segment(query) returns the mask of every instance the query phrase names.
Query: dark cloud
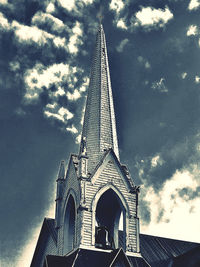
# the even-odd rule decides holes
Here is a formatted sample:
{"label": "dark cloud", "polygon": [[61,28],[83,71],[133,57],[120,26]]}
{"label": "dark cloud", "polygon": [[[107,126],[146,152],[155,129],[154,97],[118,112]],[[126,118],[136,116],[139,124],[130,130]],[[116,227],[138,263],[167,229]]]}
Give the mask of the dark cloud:
{"label": "dark cloud", "polygon": [[190,188],[184,187],[186,188],[181,189],[179,192],[179,196],[185,200],[188,201],[186,200],[191,200],[196,198],[199,197],[200,193],[200,187],[198,186],[195,190],[195,191]]}

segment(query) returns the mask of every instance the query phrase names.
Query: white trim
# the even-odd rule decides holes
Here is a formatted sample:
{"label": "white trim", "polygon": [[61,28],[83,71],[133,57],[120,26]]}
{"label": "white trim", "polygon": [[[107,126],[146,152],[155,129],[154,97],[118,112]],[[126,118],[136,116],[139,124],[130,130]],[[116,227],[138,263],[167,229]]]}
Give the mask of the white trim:
{"label": "white trim", "polygon": [[[84,249],[88,250],[97,251],[109,253],[113,251],[114,250],[108,250],[97,248],[93,246],[81,245],[83,244],[79,245],[80,246],[76,247],[72,250],[63,256],[68,256],[75,252],[78,249]],[[131,252],[127,251],[124,253],[128,256],[132,256],[140,258],[142,258],[142,257],[141,253]],[[122,249],[121,247],[119,251]]]}
{"label": "white trim", "polygon": [[121,247],[117,253],[109,266],[109,267],[112,266],[120,252],[121,252],[122,248]]}
{"label": "white trim", "polygon": [[125,227],[126,231],[126,248],[128,243],[127,233],[128,235],[129,220],[130,212],[128,204],[123,196],[119,190],[112,184],[107,184],[99,190],[94,197],[91,204],[92,216],[92,244],[94,247],[95,243],[95,224],[96,210],[97,204],[99,200],[103,193],[105,193],[107,190],[112,189],[116,194],[119,198],[126,212],[125,217],[126,215],[126,223]]}
{"label": "white trim", "polygon": [[118,173],[124,184],[127,189],[127,192],[129,192],[130,188],[130,183],[127,178],[126,176],[122,171],[118,165],[117,161],[116,160],[111,152],[111,150],[105,157],[100,165],[95,171],[95,172],[91,178],[91,183],[94,184],[101,174],[101,173],[106,167],[107,163],[111,160],[115,166],[118,172]]}
{"label": "white trim", "polygon": [[126,251],[126,255],[128,256],[132,256],[142,258],[141,253],[132,252]]}
{"label": "white trim", "polygon": [[79,250],[80,251],[79,249],[75,257],[73,262],[72,267],[74,267],[79,254]]}
{"label": "white trim", "polygon": [[68,253],[64,254],[64,256],[68,256],[75,252],[75,251],[79,249],[79,247],[76,247],[74,248],[70,251]]}
{"label": "white trim", "polygon": [[109,253],[113,251],[111,250],[106,250],[94,247],[95,246],[92,246],[80,245],[79,248],[84,249],[96,251],[105,252]]}
{"label": "white trim", "polygon": [[76,247],[77,243],[76,237],[77,229],[77,200],[76,191],[75,193],[74,189],[70,188],[67,193],[65,200],[64,198],[64,203],[63,207],[64,207],[63,211],[62,222],[63,229],[62,234],[62,255],[64,251],[64,240],[65,236],[64,238],[65,230],[65,221],[66,211],[70,196],[71,196],[74,202],[75,208],[74,206],[75,210],[75,214],[74,229],[74,233],[73,246]]}

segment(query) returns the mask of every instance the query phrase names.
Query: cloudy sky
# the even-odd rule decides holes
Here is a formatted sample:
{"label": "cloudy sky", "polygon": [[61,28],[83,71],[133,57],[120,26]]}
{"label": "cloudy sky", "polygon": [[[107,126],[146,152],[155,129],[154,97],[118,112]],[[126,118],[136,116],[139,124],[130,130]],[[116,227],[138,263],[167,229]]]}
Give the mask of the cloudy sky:
{"label": "cloudy sky", "polygon": [[106,36],[111,77],[115,106],[121,162],[128,165],[135,183],[141,185],[140,202],[140,212],[141,232],[187,240],[200,241],[200,105],[200,0],[102,0],[0,0],[0,143],[1,211],[0,230],[1,242],[0,246],[1,266],[29,266],[43,218],[54,216],[55,182],[59,164],[62,159],[68,160],[70,153],[77,153],[86,93],[89,77],[92,51],[98,24],[98,15],[101,9],[103,15],[103,23]]}

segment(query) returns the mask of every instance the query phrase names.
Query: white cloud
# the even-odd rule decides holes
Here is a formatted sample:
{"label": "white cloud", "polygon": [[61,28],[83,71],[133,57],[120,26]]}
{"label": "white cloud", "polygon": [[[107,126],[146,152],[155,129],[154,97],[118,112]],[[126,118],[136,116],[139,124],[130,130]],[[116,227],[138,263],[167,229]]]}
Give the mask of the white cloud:
{"label": "white cloud", "polygon": [[64,95],[63,89],[59,87],[64,83],[67,83],[73,88],[75,82],[75,78],[76,78],[74,74],[77,72],[77,68],[71,66],[67,64],[59,63],[61,64],[54,64],[48,67],[46,67],[41,64],[36,64],[34,68],[26,71],[24,79],[26,87],[26,92],[24,96],[26,101],[27,99],[30,104],[30,101],[38,99],[39,95],[43,92],[44,88],[44,87],[48,89],[53,85],[57,88],[56,92],[49,92],[49,95],[57,97],[59,95]]}
{"label": "white cloud", "polygon": [[147,61],[149,60],[147,60],[141,56],[137,56],[139,57],[137,58],[139,63],[147,69],[151,68],[151,66],[149,62]]}
{"label": "white cloud", "polygon": [[51,30],[58,33],[62,32],[62,31],[67,29],[68,31],[68,26],[66,25],[64,25],[63,21],[50,14],[39,11],[33,16],[32,20],[32,24],[38,26],[38,27],[42,25],[46,25],[50,26]]}
{"label": "white cloud", "polygon": [[188,27],[187,34],[186,32],[187,36],[196,35],[198,34],[198,30],[196,25],[191,25]]}
{"label": "white cloud", "polygon": [[117,51],[119,52],[123,52],[124,48],[127,44],[129,41],[127,38],[125,39],[123,39],[116,48]]}
{"label": "white cloud", "polygon": [[121,0],[112,0],[109,7],[110,9],[116,11],[114,12],[119,13],[123,10],[124,6],[125,6],[123,1]]}
{"label": "white cloud", "polygon": [[61,96],[65,95],[65,90],[61,87],[59,85],[58,89],[54,94],[55,97]]}
{"label": "white cloud", "polygon": [[199,8],[200,4],[200,1],[198,0],[191,0],[188,6],[188,9],[191,10],[197,10],[195,9]]}
{"label": "white cloud", "polygon": [[75,25],[72,29],[72,33],[69,39],[68,48],[70,53],[75,54],[78,52],[78,45],[82,44],[82,40],[79,38],[83,35],[80,22],[77,21]]}
{"label": "white cloud", "polygon": [[74,134],[77,134],[78,132],[78,131],[74,125],[70,126],[72,127],[66,127],[66,130]]}
{"label": "white cloud", "polygon": [[52,35],[34,26],[30,27],[30,26],[23,25],[17,22],[18,21],[13,21],[12,24],[12,26],[15,30],[15,34],[19,41],[20,42],[34,42],[38,44],[39,45],[44,45],[46,42],[47,44],[47,39],[51,39],[52,37]]}
{"label": "white cloud", "polygon": [[40,46],[42,46],[49,42],[50,40],[54,45],[56,47],[60,47],[60,46],[66,49],[65,44],[66,41],[65,38],[62,38],[54,35],[38,28],[39,27],[33,26],[29,26],[21,24],[16,21],[13,21],[11,25],[14,30],[15,34],[17,38],[20,43],[27,43],[29,44],[36,43]]}
{"label": "white cloud", "polygon": [[196,75],[195,78],[195,83],[200,83],[200,77]]}
{"label": "white cloud", "polygon": [[7,19],[4,15],[4,14],[0,12],[0,28],[4,29],[5,30],[9,30],[10,29],[10,25]]}
{"label": "white cloud", "polygon": [[[151,223],[147,226],[142,225],[143,231],[155,235],[165,236],[173,238],[189,240],[198,241],[200,238],[199,226],[200,220],[199,212],[200,198],[198,197],[194,197],[190,198],[186,192],[183,196],[179,193],[185,190],[189,190],[196,193],[197,187],[200,185],[195,178],[193,174],[186,170],[181,171],[176,171],[170,180],[167,180],[163,186],[160,192],[155,192],[153,188],[148,188],[147,192],[145,192],[145,199],[149,204],[150,209],[151,213]],[[161,212],[162,216],[160,217]]]}
{"label": "white cloud", "polygon": [[185,79],[187,75],[187,72],[185,72],[181,74],[182,79]]}
{"label": "white cloud", "polygon": [[4,5],[8,4],[8,1],[6,0],[0,0],[0,4]]}
{"label": "white cloud", "polygon": [[156,9],[152,7],[142,7],[142,9],[135,14],[135,19],[132,19],[135,21],[134,25],[136,26],[140,26],[139,25],[146,27],[153,26],[165,27],[164,26],[167,22],[173,18],[173,15],[167,6],[165,9]]}
{"label": "white cloud", "polygon": [[128,29],[123,19],[122,18],[118,20],[116,24],[117,27],[122,29],[127,30]]}
{"label": "white cloud", "polygon": [[22,117],[26,115],[26,112],[20,107],[16,109],[15,112],[18,116],[22,116]]}
{"label": "white cloud", "polygon": [[[79,68],[73,67],[67,64],[59,63],[61,64],[54,64],[48,67],[41,64],[36,64],[34,68],[26,71],[24,79],[26,88],[24,96],[24,104],[35,104],[38,100],[41,94],[45,89],[45,93],[47,93],[49,98],[49,103],[44,108],[43,113],[45,118],[59,121],[63,124],[61,128],[63,130],[71,127],[68,127],[68,120],[70,120],[75,116],[70,110],[70,105],[66,107],[61,106],[59,100],[60,97],[65,97],[67,103],[69,104],[69,101],[75,101],[81,97],[82,97],[82,92],[85,92],[86,88],[88,85],[89,81],[88,77],[82,77],[79,81],[80,82],[79,89],[77,84],[78,80],[76,74],[82,74],[83,70]],[[74,128],[70,130],[76,133]]]}
{"label": "white cloud", "polygon": [[81,140],[81,134],[79,134],[76,138],[75,142],[77,143],[75,144],[80,144]]}
{"label": "white cloud", "polygon": [[148,69],[152,66],[150,64],[147,60],[145,63],[145,68]]}
{"label": "white cloud", "polygon": [[51,104],[50,103],[46,105],[46,108],[51,109],[55,109],[57,107],[57,103],[53,102],[55,103]]}
{"label": "white cloud", "polygon": [[67,120],[72,119],[74,115],[67,109],[62,107],[58,110],[58,113],[62,116],[67,118]]}
{"label": "white cloud", "polygon": [[20,69],[20,63],[17,61],[11,61],[9,64],[11,70],[14,72]]}
{"label": "white cloud", "polygon": [[49,3],[46,9],[46,12],[51,13],[53,13],[55,10],[55,5],[53,3]]}
{"label": "white cloud", "polygon": [[80,89],[79,87],[80,92],[85,92],[89,84],[89,78],[88,77],[84,77],[83,79],[83,83],[80,87]]}
{"label": "white cloud", "polygon": [[69,11],[71,11],[75,8],[76,4],[75,6],[75,0],[57,0],[60,5],[64,8]]}
{"label": "white cloud", "polygon": [[87,5],[91,4],[95,1],[93,0],[82,0],[83,3]]}
{"label": "white cloud", "polygon": [[64,38],[56,37],[53,39],[53,42],[56,48],[57,47],[65,47],[66,39],[63,37]]}
{"label": "white cloud", "polygon": [[70,93],[68,90],[67,94],[66,94],[68,99],[72,101],[75,101],[81,97],[81,94],[80,93],[76,88],[73,93]]}
{"label": "white cloud", "polygon": [[44,109],[44,116],[49,119],[57,120],[61,122],[65,125],[69,124],[68,123],[68,120],[71,120],[74,116],[74,114],[70,112],[67,108],[61,107],[55,102],[51,104],[50,103],[46,105],[46,107]]}
{"label": "white cloud", "polygon": [[155,155],[151,160],[151,166],[154,168],[158,166],[159,164],[161,166],[164,162],[162,158],[161,159],[160,155]]}
{"label": "white cloud", "polygon": [[166,93],[168,92],[168,88],[166,87],[164,83],[165,79],[163,78],[161,78],[160,81],[156,81],[152,83],[152,87],[150,87],[154,90],[158,91],[162,93]]}
{"label": "white cloud", "polygon": [[33,17],[32,22],[32,23],[36,25],[28,26],[20,23],[14,20],[10,23],[8,21],[0,11],[0,28],[2,28],[5,30],[13,30],[18,41],[20,43],[30,44],[35,43],[40,46],[42,46],[50,42],[56,47],[62,47],[67,50],[66,41],[67,40],[63,37],[56,36],[53,34],[43,30],[36,26],[39,26],[45,23],[49,24],[51,26],[51,30],[57,33],[59,33],[65,29],[65,30],[69,30],[67,26],[65,26],[63,22],[50,14],[39,12]]}
{"label": "white cloud", "polygon": [[75,14],[75,15],[82,16],[84,11],[84,7],[89,5],[93,3],[95,1],[93,0],[78,0],[80,1],[72,0],[57,0],[57,3],[62,7],[69,12],[71,12]]}
{"label": "white cloud", "polygon": [[127,15],[123,16],[122,12],[124,9],[125,5],[124,1],[120,0],[112,0],[109,6],[109,9],[113,11],[114,11],[115,16],[115,20],[114,18],[113,22],[117,28],[124,29],[122,30],[127,30],[128,28],[125,22],[126,20],[126,16]]}
{"label": "white cloud", "polygon": [[44,110],[44,114],[47,118],[51,118],[56,119],[64,123],[65,124],[67,124],[67,121],[73,118],[74,117],[73,113],[72,113],[66,108],[61,107],[61,109],[60,107],[57,111],[55,110],[51,111],[47,110]]}

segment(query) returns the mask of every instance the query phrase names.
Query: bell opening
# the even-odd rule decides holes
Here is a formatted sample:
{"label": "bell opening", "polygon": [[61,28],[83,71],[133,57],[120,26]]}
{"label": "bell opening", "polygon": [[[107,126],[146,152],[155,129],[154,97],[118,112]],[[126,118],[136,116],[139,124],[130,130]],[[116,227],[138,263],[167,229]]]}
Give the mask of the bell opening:
{"label": "bell opening", "polygon": [[96,224],[95,237],[95,247],[105,249],[113,249],[118,248],[121,246],[124,248],[125,241],[120,242],[119,237],[119,231],[121,231],[123,236],[122,239],[124,239],[126,235],[125,233],[126,229],[125,225],[126,211],[118,195],[111,189],[110,189],[103,193],[99,200],[97,204],[96,211],[96,221],[95,226]]}

